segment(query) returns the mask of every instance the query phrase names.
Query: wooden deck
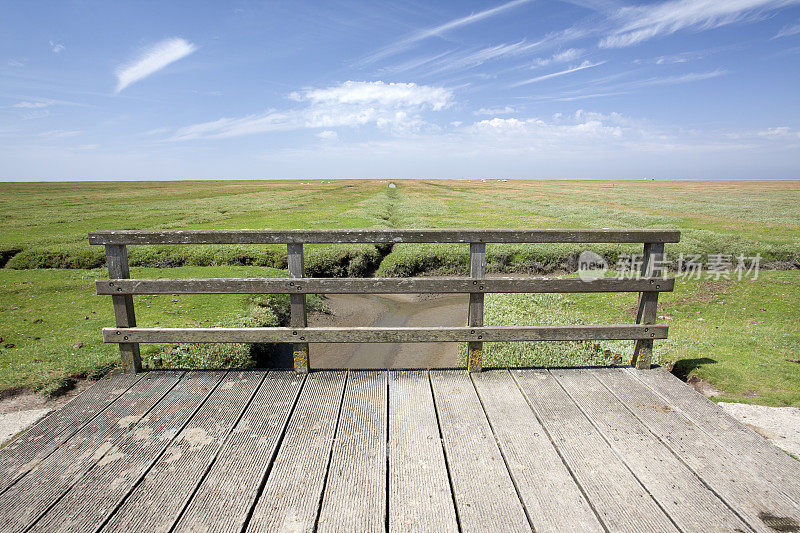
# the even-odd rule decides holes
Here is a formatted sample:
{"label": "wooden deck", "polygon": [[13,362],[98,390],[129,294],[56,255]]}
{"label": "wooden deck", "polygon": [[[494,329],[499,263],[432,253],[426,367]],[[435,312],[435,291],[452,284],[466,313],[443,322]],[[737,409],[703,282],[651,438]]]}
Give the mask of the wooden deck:
{"label": "wooden deck", "polygon": [[614,369],[496,370],[470,375],[463,371],[319,371],[301,377],[289,371],[187,372],[168,371],[118,375],[102,380],[0,450],[0,531],[413,531],[800,531],[800,464],[663,370]]}

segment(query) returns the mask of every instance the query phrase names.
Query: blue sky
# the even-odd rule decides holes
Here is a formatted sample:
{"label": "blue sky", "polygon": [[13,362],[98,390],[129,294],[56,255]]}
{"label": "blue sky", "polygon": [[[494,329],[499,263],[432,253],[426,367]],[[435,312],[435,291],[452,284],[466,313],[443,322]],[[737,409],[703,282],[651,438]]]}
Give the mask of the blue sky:
{"label": "blue sky", "polygon": [[505,2],[453,2],[98,2],[0,2],[0,180],[242,178],[744,178],[767,179],[800,177],[800,0],[674,0],[646,2],[615,0],[517,0]]}

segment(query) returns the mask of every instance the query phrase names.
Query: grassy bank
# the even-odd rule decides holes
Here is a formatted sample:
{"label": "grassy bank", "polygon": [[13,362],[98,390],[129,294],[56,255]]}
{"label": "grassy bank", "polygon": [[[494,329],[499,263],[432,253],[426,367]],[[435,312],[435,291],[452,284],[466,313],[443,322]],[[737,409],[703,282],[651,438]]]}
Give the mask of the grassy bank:
{"label": "grassy bank", "polygon": [[[19,271],[2,269],[0,273],[0,321],[2,325],[0,348],[0,392],[22,387],[53,394],[68,385],[72,378],[99,376],[118,365],[119,355],[117,346],[102,343],[100,334],[101,328],[114,324],[110,297],[93,295],[94,279],[108,277],[105,269],[85,270],[50,270]],[[138,324],[142,326],[197,326],[244,325],[275,326],[285,322],[285,310],[288,305],[288,297],[251,297],[247,295],[222,295],[211,297],[200,295],[151,295],[134,297]],[[251,366],[255,363],[248,345],[198,345],[192,346],[142,345],[143,361],[150,365],[153,358],[161,358],[164,366],[191,366],[206,367]],[[251,267],[180,267],[171,269],[133,268],[132,275],[140,277],[270,277],[285,276],[287,272],[269,268]]]}

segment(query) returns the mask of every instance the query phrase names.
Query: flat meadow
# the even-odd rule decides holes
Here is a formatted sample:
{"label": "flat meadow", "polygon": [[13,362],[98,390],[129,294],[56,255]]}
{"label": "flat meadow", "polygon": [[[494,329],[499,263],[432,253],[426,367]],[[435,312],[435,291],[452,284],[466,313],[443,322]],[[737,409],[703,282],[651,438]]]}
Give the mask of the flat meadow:
{"label": "flat meadow", "polygon": [[[656,343],[655,359],[685,379],[705,381],[720,392],[716,399],[775,405],[800,405],[800,182],[642,181],[510,181],[488,180],[395,180],[348,180],[0,183],[0,392],[27,388],[53,395],[67,389],[74,379],[99,376],[118,365],[117,347],[100,342],[100,329],[114,322],[109,298],[94,294],[93,279],[105,277],[103,248],[88,246],[87,232],[108,229],[287,228],[676,228],[682,231],[681,243],[667,245],[668,257],[676,267],[681,254],[706,262],[716,254],[760,258],[759,277],[728,275],[679,276],[674,293],[661,294],[658,321],[670,324],[670,339]],[[129,249],[133,277],[245,277],[286,275],[286,249],[278,246],[142,246]],[[401,276],[467,272],[467,246],[401,244],[393,246],[310,246],[307,253],[307,276]],[[287,299],[279,297],[185,295],[136,297],[136,308],[139,325],[277,325],[285,323]],[[593,295],[487,295],[486,324],[589,323],[633,322],[636,294]],[[569,274],[575,271],[578,252],[590,248],[613,265],[642,250],[636,245],[488,245],[487,269],[490,273]],[[609,363],[606,350],[629,357],[632,343],[581,344],[498,344],[487,345],[487,365],[560,365]],[[269,354],[247,345],[208,347],[143,345],[143,359],[169,366],[255,366],[267,361]],[[313,308],[325,312],[324,299],[314,298]]]}

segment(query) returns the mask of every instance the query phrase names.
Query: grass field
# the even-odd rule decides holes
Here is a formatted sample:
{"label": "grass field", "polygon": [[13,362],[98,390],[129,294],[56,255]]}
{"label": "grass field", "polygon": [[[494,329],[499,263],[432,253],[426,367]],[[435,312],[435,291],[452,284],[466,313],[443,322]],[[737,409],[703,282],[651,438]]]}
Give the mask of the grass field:
{"label": "grass field", "polygon": [[[678,283],[674,294],[664,296],[658,315],[669,316],[670,340],[657,345],[657,357],[690,377],[706,380],[723,392],[723,399],[780,405],[800,405],[800,364],[789,361],[800,359],[800,182],[528,181],[396,181],[397,188],[388,188],[388,181],[314,181],[159,182],[0,184],[0,362],[0,391],[26,387],[50,393],[62,389],[72,377],[101,374],[117,363],[115,347],[99,343],[99,329],[113,321],[108,299],[93,294],[92,280],[103,275],[103,248],[87,246],[86,233],[101,229],[397,227],[501,227],[512,228],[605,227],[680,228],[682,243],[666,247],[671,259],[680,254],[760,254],[770,271],[762,271],[759,281],[690,281]],[[285,249],[267,246],[209,247],[131,247],[134,276],[277,276],[285,266]],[[425,272],[466,272],[466,246],[397,245],[391,249],[372,246],[312,247],[308,253],[309,275],[413,275]],[[487,321],[496,323],[550,321],[570,323],[631,321],[634,295],[590,296],[494,296],[487,299]],[[136,310],[140,324],[255,324],[281,320],[281,302],[234,297],[183,296],[139,299]],[[578,246],[490,245],[486,252],[490,272],[548,272],[573,270]],[[581,349],[561,358],[555,347],[521,351],[519,347],[495,346],[486,354],[494,364],[564,363],[593,360]],[[147,347],[146,357],[163,357],[165,362],[233,364],[247,359],[248,352],[243,346],[228,352],[203,353],[201,358],[166,347]],[[639,246],[593,246],[613,263],[621,253],[639,253]],[[631,347],[612,345],[623,353]]]}

